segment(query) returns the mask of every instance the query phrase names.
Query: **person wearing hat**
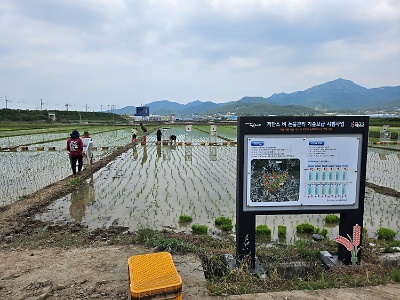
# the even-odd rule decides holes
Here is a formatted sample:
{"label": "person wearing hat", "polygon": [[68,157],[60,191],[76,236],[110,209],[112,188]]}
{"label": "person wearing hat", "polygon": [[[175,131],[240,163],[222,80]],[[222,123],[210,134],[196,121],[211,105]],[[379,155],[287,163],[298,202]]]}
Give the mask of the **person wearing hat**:
{"label": "person wearing hat", "polygon": [[144,124],[142,123],[138,124],[140,125],[142,132],[142,142],[146,143],[147,131],[147,130]]}
{"label": "person wearing hat", "polygon": [[78,172],[82,170],[83,164],[83,143],[81,139],[80,140],[80,135],[78,131],[74,129],[70,135],[70,137],[67,141],[67,149],[69,153],[70,161],[73,174],[76,174],[76,165],[78,161]]}
{"label": "person wearing hat", "polygon": [[[81,138],[83,143],[83,155],[84,159],[86,155],[87,162],[88,161],[89,161],[91,165],[93,162],[93,142],[91,137],[90,136],[88,131],[84,131],[84,132]],[[84,162],[85,164],[85,159]]]}

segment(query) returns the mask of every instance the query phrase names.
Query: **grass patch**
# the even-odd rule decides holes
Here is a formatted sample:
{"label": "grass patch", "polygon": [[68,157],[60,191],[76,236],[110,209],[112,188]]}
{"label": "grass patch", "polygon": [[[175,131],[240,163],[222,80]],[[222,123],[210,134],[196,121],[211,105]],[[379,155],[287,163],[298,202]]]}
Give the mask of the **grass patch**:
{"label": "grass patch", "polygon": [[187,215],[181,215],[179,218],[179,223],[187,223],[192,222],[193,218],[191,216]]}
{"label": "grass patch", "polygon": [[270,228],[265,224],[261,224],[257,226],[255,232],[256,236],[263,237],[270,237],[272,232]]}
{"label": "grass patch", "polygon": [[78,185],[80,183],[80,179],[77,177],[73,178],[72,178],[68,180],[67,185],[72,186]]}
{"label": "grass patch", "polygon": [[159,251],[166,251],[172,253],[190,253],[196,251],[196,246],[183,240],[176,238],[166,238],[160,233],[154,230],[150,229],[140,229],[138,232],[138,236],[137,241],[149,247],[155,247]]}
{"label": "grass patch", "polygon": [[392,230],[388,228],[380,227],[377,231],[377,237],[379,240],[383,240],[390,241],[394,240],[396,233]]}
{"label": "grass patch", "polygon": [[315,233],[322,235],[324,237],[326,237],[328,233],[328,230],[325,228],[321,229],[319,228],[315,228]]}
{"label": "grass patch", "polygon": [[306,233],[311,234],[315,233],[316,229],[312,224],[307,223],[297,224],[296,229],[297,233]]}
{"label": "grass patch", "polygon": [[208,227],[205,225],[197,224],[193,224],[191,227],[194,234],[206,235],[208,231]]}
{"label": "grass patch", "polygon": [[[229,235],[217,239],[207,235],[197,235],[147,229],[142,229],[135,233],[128,232],[126,228],[120,227],[89,231],[79,224],[64,226],[45,226],[41,223],[32,222],[21,231],[17,232],[6,242],[1,244],[1,250],[17,248],[35,249],[54,247],[79,247],[105,245],[126,245],[139,244],[154,248],[158,251],[167,251],[173,253],[196,253],[200,258],[207,273],[207,287],[211,295],[227,295],[302,289],[318,289],[369,286],[373,285],[400,282],[400,266],[387,268],[380,264],[379,257],[382,253],[383,245],[397,246],[400,241],[374,240],[364,236],[362,247],[362,264],[349,267],[340,267],[327,270],[319,258],[319,251],[327,251],[336,256],[338,247],[336,241],[324,240],[318,243],[313,241],[311,237],[299,239],[291,243],[270,244],[260,243],[256,245],[256,255],[266,271],[266,278],[262,279],[250,273],[248,260],[244,260],[237,268],[231,269],[224,258],[227,254],[234,257],[236,253],[236,244],[234,239]],[[306,266],[300,271],[289,273],[288,264],[302,262]]]}
{"label": "grass patch", "polygon": [[285,238],[287,234],[287,227],[283,225],[278,225],[278,237],[281,238]]}
{"label": "grass patch", "polygon": [[400,270],[395,268],[394,268],[391,270],[391,274],[394,282],[399,283],[400,281]]}
{"label": "grass patch", "polygon": [[332,224],[339,223],[340,219],[340,217],[336,215],[332,214],[328,214],[330,215],[325,216],[325,222],[329,224]]}
{"label": "grass patch", "polygon": [[233,226],[232,221],[233,220],[224,216],[220,216],[215,219],[215,225],[220,226],[223,231],[228,231],[232,230]]}

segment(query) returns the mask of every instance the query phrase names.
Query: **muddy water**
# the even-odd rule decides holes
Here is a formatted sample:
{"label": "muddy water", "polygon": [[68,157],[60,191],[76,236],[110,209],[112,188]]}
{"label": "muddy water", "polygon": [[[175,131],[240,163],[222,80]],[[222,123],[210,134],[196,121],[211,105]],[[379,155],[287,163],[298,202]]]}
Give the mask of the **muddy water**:
{"label": "muddy water", "polygon": [[62,223],[75,220],[84,223],[90,228],[114,225],[128,226],[132,231],[142,227],[148,227],[158,229],[165,228],[182,228],[177,222],[181,214],[188,214],[194,217],[194,222],[212,226],[214,218],[220,215],[224,215],[234,218],[235,208],[236,148],[227,146],[190,146],[190,152],[186,146],[175,147],[150,145],[146,146],[139,145],[131,149],[105,168],[98,172],[83,186],[81,191],[62,198],[55,202],[48,208],[48,212],[39,217],[43,220],[53,220],[58,223]]}
{"label": "muddy water", "polygon": [[[179,216],[183,214],[191,215],[194,223],[209,225],[210,232],[220,232],[213,224],[215,218],[221,215],[229,216],[235,222],[236,201],[236,147],[224,146],[158,146],[149,142],[147,146],[137,145],[95,174],[77,192],[57,200],[49,207],[47,212],[36,218],[60,224],[68,222],[80,222],[90,228],[107,227],[112,225],[125,226],[133,231],[143,228],[161,229],[166,228],[178,231],[191,231],[190,224],[183,225],[178,223]],[[387,227],[400,233],[399,217],[400,211],[400,199],[375,193],[372,189],[366,189],[364,225],[371,237],[379,227]],[[328,228],[328,238],[334,238],[338,233],[338,226],[325,224],[324,219],[325,215],[306,215],[257,216],[257,224],[266,224],[272,229],[273,239],[277,239],[278,224],[287,226],[287,241],[296,238],[296,225],[306,222],[320,228]],[[368,168],[374,168],[376,157],[368,164]]]}

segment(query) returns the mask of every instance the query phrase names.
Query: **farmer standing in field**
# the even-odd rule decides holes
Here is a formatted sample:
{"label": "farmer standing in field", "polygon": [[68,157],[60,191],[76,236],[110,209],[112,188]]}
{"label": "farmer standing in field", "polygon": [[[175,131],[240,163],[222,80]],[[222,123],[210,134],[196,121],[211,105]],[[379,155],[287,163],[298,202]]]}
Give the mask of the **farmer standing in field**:
{"label": "farmer standing in field", "polygon": [[87,162],[93,163],[93,151],[92,153],[93,147],[93,142],[91,137],[90,136],[88,131],[84,131],[82,138],[81,137],[83,144],[83,156],[85,159],[85,155],[86,157]]}
{"label": "farmer standing in field", "polygon": [[157,145],[160,144],[161,144],[161,139],[162,133],[160,129],[158,129],[156,133],[157,139]]}
{"label": "farmer standing in field", "polygon": [[133,127],[132,130],[132,143],[136,143],[137,135],[138,132],[136,127]]}
{"label": "farmer standing in field", "polygon": [[70,137],[67,141],[67,149],[69,154],[71,167],[74,175],[75,173],[76,175],[76,164],[78,161],[78,172],[80,172],[83,166],[83,143],[81,139],[80,140],[80,135],[78,131],[74,129],[70,135]]}
{"label": "farmer standing in field", "polygon": [[146,143],[147,131],[147,130],[143,123],[140,123],[141,131],[142,129],[143,142]]}

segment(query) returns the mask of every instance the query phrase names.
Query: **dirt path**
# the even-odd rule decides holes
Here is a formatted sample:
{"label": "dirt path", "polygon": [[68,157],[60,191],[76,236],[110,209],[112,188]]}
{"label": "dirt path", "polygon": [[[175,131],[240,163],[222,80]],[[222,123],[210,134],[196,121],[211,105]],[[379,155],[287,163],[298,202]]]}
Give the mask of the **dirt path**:
{"label": "dirt path", "polygon": [[[105,246],[100,247],[61,249],[31,250],[13,250],[0,253],[1,266],[0,289],[0,299],[126,299],[128,288],[127,261],[130,256],[149,252],[149,249],[136,246]],[[184,291],[185,299],[206,299],[207,295],[206,284],[199,259],[193,255],[174,255],[174,262],[178,271],[184,279]]]}
{"label": "dirt path", "polygon": [[[128,280],[127,275],[127,261],[130,256],[149,252],[149,249],[138,246],[105,246],[83,248],[32,250],[13,250],[0,252],[0,299],[28,299],[32,300],[45,299],[127,299]],[[203,300],[220,299],[301,299],[357,300],[364,299],[385,299],[389,300],[400,299],[400,285],[393,284],[382,286],[342,289],[332,289],[312,291],[297,291],[275,292],[259,294],[213,297],[209,296],[206,287],[206,283],[199,258],[192,255],[174,255],[173,259],[178,272],[183,279],[183,299]]]}

